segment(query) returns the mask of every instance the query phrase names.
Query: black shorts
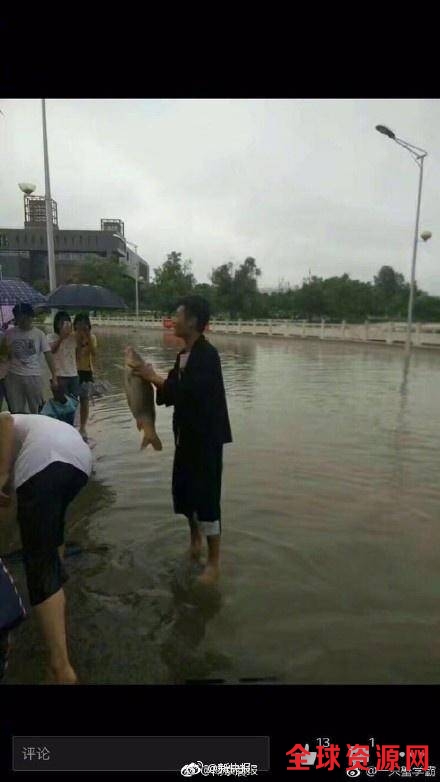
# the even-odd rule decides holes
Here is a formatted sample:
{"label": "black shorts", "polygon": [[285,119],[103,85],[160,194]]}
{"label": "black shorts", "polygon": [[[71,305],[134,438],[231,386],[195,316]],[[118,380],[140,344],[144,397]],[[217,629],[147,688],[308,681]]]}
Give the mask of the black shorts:
{"label": "black shorts", "polygon": [[92,371],[85,371],[79,370],[78,373],[80,385],[81,384],[83,383],[94,382],[93,374]]}
{"label": "black shorts", "polygon": [[23,556],[30,602],[33,606],[41,603],[57,592],[67,580],[67,575],[58,553],[58,547],[64,544],[65,515],[68,506],[88,481],[88,476],[76,467],[62,462],[54,462],[31,478],[17,489],[17,518],[21,533]]}
{"label": "black shorts", "polygon": [[91,385],[94,381],[93,373],[90,371],[82,371],[82,370],[78,372],[79,380],[79,396],[80,400],[89,399],[91,395]]}
{"label": "black shorts", "polygon": [[175,451],[172,481],[172,489],[174,509],[176,514],[183,515],[191,520],[195,513],[200,522],[221,522],[221,495],[223,460],[223,447],[219,445],[193,443],[188,447],[177,446]]}

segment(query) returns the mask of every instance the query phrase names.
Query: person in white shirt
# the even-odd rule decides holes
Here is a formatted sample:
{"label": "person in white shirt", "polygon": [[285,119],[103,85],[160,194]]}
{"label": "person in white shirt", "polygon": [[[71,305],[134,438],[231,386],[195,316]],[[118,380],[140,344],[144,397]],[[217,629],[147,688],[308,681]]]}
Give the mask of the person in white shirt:
{"label": "person in white shirt", "polygon": [[23,303],[15,306],[13,312],[16,325],[5,333],[5,338],[8,351],[9,363],[8,373],[5,382],[9,409],[14,413],[26,413],[28,407],[29,413],[38,413],[44,401],[43,396],[43,389],[41,356],[44,355],[52,376],[52,384],[56,388],[57,382],[55,366],[51,351],[45,334],[39,329],[33,327],[32,322],[34,315],[33,309],[29,304]]}
{"label": "person in white shirt", "polygon": [[69,315],[66,311],[58,311],[55,316],[53,326],[54,332],[48,335],[48,342],[53,356],[58,383],[60,387],[60,392],[78,398],[79,396],[79,379],[77,367],[76,353],[77,345],[77,338],[73,331],[71,319]]}
{"label": "person in white shirt", "polygon": [[50,668],[56,682],[73,684],[79,681],[69,659],[66,636],[64,583],[68,579],[63,564],[65,515],[68,506],[87,483],[92,470],[92,454],[79,433],[70,425],[45,416],[2,413],[0,415],[0,507],[11,503],[10,492],[15,490],[17,497],[17,518],[20,529],[25,570],[30,602],[35,609],[50,655]]}

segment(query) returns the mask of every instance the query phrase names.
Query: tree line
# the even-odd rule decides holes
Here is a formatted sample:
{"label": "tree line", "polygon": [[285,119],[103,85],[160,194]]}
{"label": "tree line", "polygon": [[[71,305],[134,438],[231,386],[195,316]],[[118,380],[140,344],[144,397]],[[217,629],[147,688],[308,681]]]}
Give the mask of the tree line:
{"label": "tree line", "polygon": [[[162,315],[171,315],[179,297],[193,293],[204,296],[210,303],[213,316],[218,318],[241,319],[279,318],[292,319],[343,321],[354,323],[372,319],[406,320],[410,287],[404,276],[389,266],[383,266],[370,283],[353,279],[347,274],[326,278],[311,275],[298,286],[280,285],[278,289],[269,293],[260,291],[258,285],[261,271],[253,257],[247,257],[241,265],[225,263],[212,270],[209,283],[198,283],[192,271],[191,260],[182,260],[182,253],[174,251],[167,255],[165,262],[155,269],[149,284],[139,283],[140,309]],[[119,294],[131,309],[135,307],[135,286],[133,278],[128,276],[126,268],[116,259],[107,260],[94,258],[89,259],[79,268],[72,282],[103,285]],[[440,322],[440,297],[431,296],[415,287],[414,319],[423,322]]]}

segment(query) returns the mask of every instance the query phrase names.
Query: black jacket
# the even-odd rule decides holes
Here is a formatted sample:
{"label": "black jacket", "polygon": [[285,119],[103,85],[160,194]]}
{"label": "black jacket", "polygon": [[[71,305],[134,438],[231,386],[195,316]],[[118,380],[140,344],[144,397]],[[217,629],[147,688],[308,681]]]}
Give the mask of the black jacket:
{"label": "black jacket", "polygon": [[202,334],[193,346],[181,378],[179,378],[180,357],[184,351],[178,354],[175,364],[162,388],[158,390],[156,400],[158,405],[174,406],[173,429],[176,443],[185,449],[197,444],[217,446],[232,442],[232,436],[220,361],[218,352]]}

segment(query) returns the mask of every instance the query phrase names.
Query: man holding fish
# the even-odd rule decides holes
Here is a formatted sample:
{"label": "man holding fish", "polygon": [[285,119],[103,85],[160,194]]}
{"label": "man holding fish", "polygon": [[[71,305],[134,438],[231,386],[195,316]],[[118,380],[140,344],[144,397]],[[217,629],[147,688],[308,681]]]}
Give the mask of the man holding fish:
{"label": "man holding fish", "polygon": [[173,425],[175,444],[172,490],[175,514],[185,515],[189,522],[191,539],[191,557],[200,559],[204,534],[207,538],[208,562],[199,580],[205,584],[214,584],[219,575],[221,523],[221,494],[223,445],[232,442],[232,438],[220,360],[217,350],[206,339],[203,333],[209,321],[209,303],[199,296],[189,296],[181,300],[175,318],[175,335],[184,341],[185,347],[178,355],[174,367],[166,378],[161,376],[130,347],[126,352],[126,385],[128,401],[139,428],[144,431],[144,446],[150,442],[157,451],[161,446],[154,429],[154,397],[144,398],[144,404],[138,404],[141,398],[138,387],[137,399],[133,399],[133,379],[131,389],[127,383],[127,377],[140,378],[148,388],[155,386],[157,390],[156,401],[158,405],[174,406]]}

